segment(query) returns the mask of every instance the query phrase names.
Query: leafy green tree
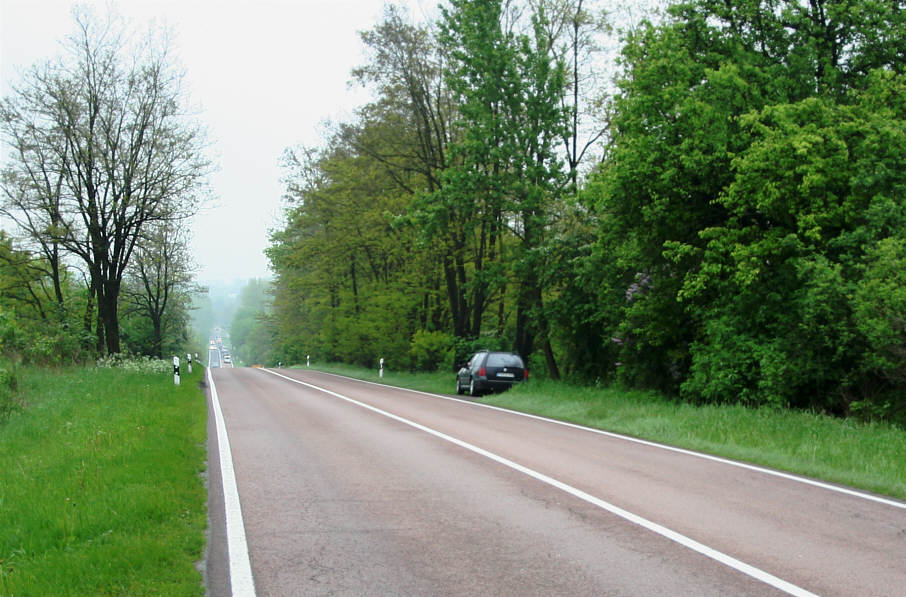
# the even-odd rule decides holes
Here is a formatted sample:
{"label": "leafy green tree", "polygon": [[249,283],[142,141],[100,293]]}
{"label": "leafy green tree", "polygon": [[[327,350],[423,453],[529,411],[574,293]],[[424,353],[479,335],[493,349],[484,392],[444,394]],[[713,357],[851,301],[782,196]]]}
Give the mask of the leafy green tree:
{"label": "leafy green tree", "polygon": [[68,362],[78,362],[93,355],[90,345],[90,331],[86,334],[71,316],[82,307],[81,300],[87,292],[72,278],[68,269],[61,270],[59,283],[66,302],[61,317],[54,287],[55,283],[43,258],[27,250],[16,248],[11,238],[5,232],[0,231],[0,322],[0,355],[14,360],[43,364],[58,364]]}
{"label": "leafy green tree", "polygon": [[903,92],[905,80],[888,72],[875,71],[867,90],[855,94],[855,105],[841,105],[817,98],[769,107],[743,120],[753,131],[753,143],[734,160],[735,179],[720,199],[731,215],[724,224],[701,232],[707,244],[699,271],[688,274],[683,292],[689,295],[711,294],[709,319],[702,339],[695,347],[692,375],[683,390],[714,400],[737,394],[747,401],[820,408],[843,414],[849,411],[851,402],[887,398],[899,380],[897,311],[901,306],[894,287],[899,277],[894,270],[904,229],[906,177],[897,166],[906,156],[906,113],[883,100]]}
{"label": "leafy green tree", "polygon": [[615,373],[626,383],[665,390],[676,389],[688,366],[688,346],[694,337],[696,326],[693,314],[675,301],[681,283],[678,276],[689,263],[675,263],[664,256],[665,242],[678,242],[698,247],[698,231],[724,221],[724,210],[712,202],[731,179],[729,166],[732,154],[742,145],[737,117],[764,102],[759,87],[749,85],[739,67],[732,63],[721,65],[720,41],[708,39],[715,33],[702,21],[655,28],[645,27],[632,36],[623,52],[628,66],[621,95],[615,99],[613,142],[607,159],[583,195],[584,202],[599,219],[599,246],[591,257],[600,273],[597,301],[603,308],[590,316],[591,331],[612,349],[613,358],[596,373],[600,376]]}
{"label": "leafy green tree", "polygon": [[[370,366],[377,357],[393,358],[397,363],[408,363],[407,349],[416,325],[427,320],[432,309],[419,264],[424,263],[413,250],[410,228],[392,223],[405,212],[410,195],[400,187],[381,161],[359,153],[339,138],[332,151],[289,153],[289,194],[293,202],[285,229],[274,234],[268,253],[277,274],[274,306],[279,326],[277,341],[279,359],[290,361],[311,353],[315,358],[338,359]],[[360,134],[367,135],[372,127],[364,125]]]}
{"label": "leafy green tree", "polygon": [[[583,195],[586,207],[599,218],[598,244],[587,260],[598,266],[597,293],[601,308],[587,317],[602,339],[611,336],[612,367],[625,382],[677,391],[694,400],[761,402],[820,408],[842,413],[857,398],[886,387],[879,375],[866,372],[866,340],[853,318],[856,291],[867,272],[880,273],[885,268],[869,265],[869,255],[896,255],[876,250],[875,242],[890,249],[885,232],[896,228],[900,184],[890,167],[898,159],[896,100],[894,71],[900,70],[902,13],[893,2],[818,2],[682,2],[672,7],[669,22],[635,31],[624,48],[625,73],[615,105],[613,143],[599,174]],[[882,49],[875,40],[892,40]],[[887,210],[882,218],[875,202]]]}
{"label": "leafy green tree", "polygon": [[[551,376],[559,376],[549,339],[549,328],[543,302],[545,264],[540,251],[550,219],[550,205],[554,193],[562,186],[563,174],[555,149],[566,133],[565,115],[561,107],[565,86],[565,68],[555,55],[543,11],[533,15],[529,34],[520,34],[506,27],[512,16],[500,1],[451,1],[440,24],[440,39],[450,58],[446,71],[447,83],[458,99],[458,134],[449,152],[451,157],[440,189],[427,199],[422,208],[428,233],[442,228],[460,239],[474,239],[469,243],[458,243],[473,247],[471,262],[470,296],[471,320],[469,335],[476,337],[481,333],[484,313],[494,295],[505,301],[507,261],[519,281],[516,295],[515,348],[528,357],[533,351],[536,337],[540,334]],[[453,333],[462,337],[465,330],[460,325]],[[456,268],[466,276],[465,262]]]}

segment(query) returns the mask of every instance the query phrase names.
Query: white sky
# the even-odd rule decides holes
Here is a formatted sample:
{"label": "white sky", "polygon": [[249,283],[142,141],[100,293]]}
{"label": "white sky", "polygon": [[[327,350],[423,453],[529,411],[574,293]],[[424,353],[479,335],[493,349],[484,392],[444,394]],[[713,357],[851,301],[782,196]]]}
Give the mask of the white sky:
{"label": "white sky", "polygon": [[[363,89],[347,87],[351,69],[363,63],[363,48],[356,32],[373,28],[381,19],[385,0],[122,0],[110,3],[139,31],[145,30],[152,20],[175,30],[173,49],[186,72],[185,83],[193,104],[201,108],[200,120],[208,129],[213,155],[220,169],[209,177],[215,198],[212,206],[202,212],[193,225],[195,257],[200,267],[198,278],[202,283],[268,276],[268,264],[262,250],[268,245],[268,230],[280,225],[282,185],[279,161],[284,149],[297,144],[322,145],[321,124],[325,119],[344,120],[369,97]],[[61,54],[60,42],[75,29],[70,2],[62,0],[0,0],[0,66],[3,95],[31,64]],[[408,5],[415,22],[434,15],[437,0],[399,0],[395,3]],[[106,10],[107,1],[92,1],[100,15]]]}

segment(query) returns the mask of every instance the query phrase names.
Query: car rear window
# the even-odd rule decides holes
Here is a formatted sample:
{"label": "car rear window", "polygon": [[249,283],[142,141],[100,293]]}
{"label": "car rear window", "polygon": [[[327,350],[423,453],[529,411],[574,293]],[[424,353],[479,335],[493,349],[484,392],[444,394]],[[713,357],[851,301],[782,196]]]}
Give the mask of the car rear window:
{"label": "car rear window", "polygon": [[492,353],[488,355],[486,367],[514,367],[523,368],[523,363],[520,357],[514,354],[498,353]]}

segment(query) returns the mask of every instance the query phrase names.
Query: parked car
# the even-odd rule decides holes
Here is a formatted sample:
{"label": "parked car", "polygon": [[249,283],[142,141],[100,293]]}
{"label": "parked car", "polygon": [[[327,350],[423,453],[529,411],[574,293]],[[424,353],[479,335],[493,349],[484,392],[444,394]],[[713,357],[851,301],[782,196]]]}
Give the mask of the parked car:
{"label": "parked car", "polygon": [[477,396],[487,392],[502,391],[509,388],[514,384],[528,379],[529,373],[519,355],[511,352],[480,351],[472,356],[468,362],[460,368],[457,374],[456,387],[456,393],[462,395],[467,389],[471,396]]}

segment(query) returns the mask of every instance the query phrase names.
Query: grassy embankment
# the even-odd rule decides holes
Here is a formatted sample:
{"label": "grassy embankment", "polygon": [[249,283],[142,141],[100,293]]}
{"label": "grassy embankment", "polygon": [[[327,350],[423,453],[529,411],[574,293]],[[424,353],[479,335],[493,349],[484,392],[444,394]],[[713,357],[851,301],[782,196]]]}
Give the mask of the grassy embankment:
{"label": "grassy embankment", "polygon": [[[653,393],[578,386],[544,380],[534,380],[509,392],[480,398],[481,402],[739,460],[796,473],[899,498],[906,499],[906,430],[883,423],[865,423],[810,413],[763,408],[755,409],[734,405],[713,405],[699,406],[673,401]],[[381,381],[376,371],[340,365],[318,365],[316,369],[428,392],[452,394],[455,382],[453,373],[402,373],[387,371]]]}
{"label": "grassy embankment", "polygon": [[19,394],[27,405],[0,424],[0,596],[169,595],[204,595],[201,575],[194,565],[202,558],[206,513],[204,478],[206,402],[198,387],[204,369],[197,367],[192,375],[183,374],[181,386],[174,388],[172,374],[89,368],[54,370],[23,369],[19,373]]}

